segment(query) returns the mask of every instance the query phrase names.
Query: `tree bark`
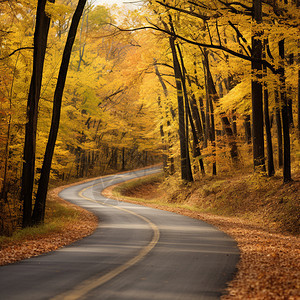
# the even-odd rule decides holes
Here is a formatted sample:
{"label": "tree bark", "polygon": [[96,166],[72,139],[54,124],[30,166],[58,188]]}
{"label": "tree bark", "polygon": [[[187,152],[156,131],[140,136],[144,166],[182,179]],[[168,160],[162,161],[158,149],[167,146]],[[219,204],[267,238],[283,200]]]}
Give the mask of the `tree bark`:
{"label": "tree bark", "polygon": [[[191,100],[191,110],[193,118],[195,121],[195,135],[197,138],[197,143],[195,144],[194,157],[199,157],[201,156],[200,143],[204,139],[203,134],[203,129],[201,121],[200,116],[195,97],[196,96],[192,95]],[[202,158],[199,158],[199,162],[202,175],[205,175],[205,170],[203,160]]]}
{"label": "tree bark", "polygon": [[297,114],[298,118],[298,139],[300,139],[300,68],[298,71],[298,110]]}
{"label": "tree bark", "polygon": [[279,93],[276,87],[274,94],[275,92],[275,113],[277,137],[277,144],[278,150],[277,148],[278,154],[278,164],[280,168],[283,167],[283,146],[282,129],[282,125],[280,109],[279,97]]}
{"label": "tree bark", "polygon": [[211,124],[211,128],[210,132],[212,144],[213,163],[213,170],[212,174],[215,175],[217,175],[216,152],[216,139],[215,128],[214,111],[212,99],[209,99],[210,110]]}
{"label": "tree bark", "polygon": [[[261,77],[261,74],[255,74],[261,72],[262,68],[261,62],[257,61],[252,61],[251,65],[253,74],[256,78],[252,79],[252,120],[253,150],[254,170],[260,172],[265,172],[264,142],[264,133],[263,110],[263,102],[262,85],[260,81]],[[262,60],[262,43],[259,37],[260,33],[255,33],[252,37],[252,58]],[[262,0],[253,0],[253,17],[254,21],[258,24],[262,22]]]}
{"label": "tree bark", "polygon": [[216,151],[215,132],[215,128],[214,115],[213,110],[212,99],[214,96],[212,84],[213,83],[210,72],[208,56],[208,52],[205,48],[203,51],[203,64],[205,72],[204,71],[205,75],[206,97],[206,135],[209,141],[211,142],[212,146],[212,155],[213,159],[212,166],[212,174],[216,176]]}
{"label": "tree bark", "polygon": [[251,131],[251,119],[250,115],[246,115],[244,119],[245,135],[246,142],[247,144],[251,144],[251,138],[252,140]]}
{"label": "tree bark", "polygon": [[[239,159],[239,155],[235,137],[228,118],[223,111],[222,113],[221,111],[220,115],[223,127],[225,131],[225,133],[228,139],[228,141],[230,148],[230,154],[232,159],[234,163],[238,163]],[[215,84],[212,77],[209,66],[209,64],[207,64],[208,70],[207,74],[208,84],[208,92],[211,96],[212,99],[216,105],[217,105],[219,101],[219,97],[216,90]]]}
{"label": "tree bark", "polygon": [[[298,75],[297,73],[298,79],[298,95],[297,93],[298,107],[297,117],[298,125],[297,123],[298,129],[298,138],[300,141],[300,51],[299,51],[297,60],[298,62]],[[298,49],[300,49],[300,38],[298,41]],[[298,7],[298,3],[297,1],[297,5]]]}
{"label": "tree bark", "polygon": [[237,129],[236,114],[236,110],[234,110],[236,109],[232,110],[232,126],[233,134],[236,138],[237,134]]}
{"label": "tree bark", "polygon": [[36,136],[38,113],[38,106],[40,95],[44,62],[45,55],[50,22],[50,19],[45,12],[46,0],[40,0],[38,3],[36,15],[36,21],[34,37],[34,45],[33,68],[27,104],[27,121],[25,129],[25,140],[23,154],[23,163],[21,189],[21,201],[23,204],[23,214],[22,227],[24,228],[31,225],[32,201],[32,197],[34,181],[35,171]]}
{"label": "tree bark", "polygon": [[[273,152],[272,139],[271,132],[271,128],[269,114],[269,98],[268,87],[265,79],[264,83],[264,116],[265,126],[267,149],[267,166],[268,176],[270,177],[274,175],[275,173],[274,165]],[[264,60],[266,58],[266,54],[267,40],[264,40],[264,47],[263,56]],[[267,69],[264,65],[263,69],[263,73],[265,78],[266,78],[267,74]]]}
{"label": "tree bark", "polygon": [[[298,69],[298,75],[297,73],[298,79],[298,93],[297,97],[298,107],[297,117],[298,125],[297,123],[298,134],[298,138],[300,141],[300,50],[299,52],[300,46],[300,39],[298,39],[298,51],[297,55]],[[296,5],[298,9],[300,6],[300,0],[296,0]]]}
{"label": "tree bark", "polygon": [[291,174],[291,168],[290,145],[289,125],[290,125],[289,119],[288,104],[286,95],[285,72],[284,66],[285,52],[284,43],[284,39],[279,42],[279,54],[281,59],[280,64],[279,72],[281,103],[282,124],[283,134],[284,145],[283,162],[283,177],[284,183],[292,181]]}
{"label": "tree bark", "polygon": [[199,139],[199,141],[203,141],[203,129],[202,122],[201,120],[199,111],[196,100],[194,93],[191,98],[191,109],[193,118],[195,121],[195,126],[198,133]]}
{"label": "tree bark", "polygon": [[[165,137],[165,134],[163,125],[160,126],[160,131],[163,147],[163,156],[162,154],[163,162],[163,169],[165,174],[167,174],[169,173],[168,168],[168,155],[166,154],[169,148],[168,141]],[[165,83],[160,73],[158,68],[156,59],[154,59],[154,63],[155,73],[162,87],[164,94],[167,99],[168,96],[168,91]],[[161,110],[163,110],[160,97],[158,97],[158,105]]]}
{"label": "tree bark", "polygon": [[61,109],[62,99],[69,63],[71,54],[79,22],[83,12],[86,0],[79,0],[75,11],[72,20],[65,46],[56,86],[53,103],[53,111],[50,131],[47,144],[40,178],[38,188],[35,206],[34,205],[33,220],[35,224],[44,222],[44,220],[46,199],[48,187],[50,173],[52,160],[53,155],[59,127]]}
{"label": "tree bark", "polygon": [[[200,167],[202,174],[205,174],[204,166],[203,161],[201,157],[200,144],[199,146],[200,136],[197,132],[196,129],[192,115],[187,91],[186,82],[186,72],[183,57],[179,46],[177,43],[177,47],[180,58],[181,64],[181,80],[183,85],[184,97],[185,101],[186,119],[186,133],[188,136],[188,121],[190,121],[191,130],[192,130],[194,149],[194,158],[198,157]],[[190,176],[192,179],[192,174]],[[187,144],[187,148],[188,150],[188,146]]]}
{"label": "tree bark", "polygon": [[122,150],[122,165],[121,170],[124,171],[125,169],[125,147],[123,147]]}
{"label": "tree bark", "polygon": [[268,169],[267,167],[269,177],[273,176],[275,173],[274,165],[273,152],[272,140],[271,131],[270,120],[269,115],[269,111],[268,90],[266,85],[265,84],[264,91],[264,107],[265,127],[266,134],[267,148],[267,159],[268,157],[267,163]]}
{"label": "tree bark", "polygon": [[204,137],[206,128],[205,125],[205,119],[204,104],[202,97],[199,97],[198,100],[199,100],[200,114],[202,122],[203,131],[202,135],[203,139],[204,142],[205,135]]}
{"label": "tree bark", "polygon": [[193,181],[190,163],[189,159],[189,155],[187,147],[188,143],[187,142],[188,136],[186,135],[185,116],[184,106],[183,89],[181,79],[181,72],[176,50],[174,39],[173,37],[169,37],[170,46],[172,51],[173,60],[174,68],[174,72],[176,83],[177,94],[178,106],[179,128],[180,151],[181,157],[181,176],[182,180],[189,181],[187,182]]}

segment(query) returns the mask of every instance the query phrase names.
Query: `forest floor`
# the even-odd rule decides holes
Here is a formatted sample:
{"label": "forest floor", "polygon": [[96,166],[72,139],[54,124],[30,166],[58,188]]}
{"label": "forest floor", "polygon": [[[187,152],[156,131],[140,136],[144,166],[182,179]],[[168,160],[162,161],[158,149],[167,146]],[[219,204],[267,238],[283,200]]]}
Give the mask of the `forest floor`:
{"label": "forest floor", "polygon": [[147,179],[108,188],[104,191],[105,195],[118,199],[170,211],[208,222],[225,232],[236,240],[241,253],[241,257],[236,275],[233,281],[229,283],[227,293],[221,299],[300,299],[300,239],[299,235],[300,197],[300,171],[293,175],[294,181],[288,184],[282,185],[282,178],[276,178],[259,180],[250,175],[235,177],[224,180],[225,178],[205,179],[188,187],[162,183],[159,179],[154,177]]}
{"label": "forest floor", "polygon": [[91,234],[98,227],[98,219],[91,213],[58,197],[60,191],[69,186],[76,184],[76,183],[55,188],[50,190],[47,197],[47,207],[45,215],[45,224],[34,228],[25,229],[18,231],[11,237],[0,237],[0,266],[12,263],[58,249]]}

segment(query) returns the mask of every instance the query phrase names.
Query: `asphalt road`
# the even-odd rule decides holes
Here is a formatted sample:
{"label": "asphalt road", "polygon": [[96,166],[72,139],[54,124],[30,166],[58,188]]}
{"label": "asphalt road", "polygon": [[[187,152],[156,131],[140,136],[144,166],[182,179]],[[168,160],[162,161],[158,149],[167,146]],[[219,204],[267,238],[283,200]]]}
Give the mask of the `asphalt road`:
{"label": "asphalt road", "polygon": [[232,279],[239,257],[239,251],[234,240],[207,223],[172,213],[119,201],[109,199],[102,196],[101,191],[107,186],[133,178],[156,172],[157,168],[149,169],[108,176],[86,183],[67,188],[60,193],[61,197],[71,202],[90,210],[99,217],[100,223],[94,234],[60,250],[26,260],[10,265],[0,267],[0,300],[17,299],[27,300],[42,299],[99,299],[134,300],[159,299],[163,300],[218,299],[226,287],[226,283]]}

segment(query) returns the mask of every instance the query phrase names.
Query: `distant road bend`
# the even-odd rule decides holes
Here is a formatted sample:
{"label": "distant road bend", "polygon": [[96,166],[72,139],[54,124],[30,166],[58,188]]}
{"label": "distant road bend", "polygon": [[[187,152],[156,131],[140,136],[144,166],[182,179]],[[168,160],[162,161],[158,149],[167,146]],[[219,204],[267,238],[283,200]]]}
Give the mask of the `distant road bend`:
{"label": "distant road bend", "polygon": [[226,287],[226,283],[232,279],[239,257],[239,252],[235,241],[222,232],[207,223],[169,212],[106,198],[101,195],[101,191],[108,186],[131,179],[158,172],[159,168],[153,167],[145,169],[108,176],[67,188],[60,193],[60,197],[91,211],[98,216],[100,221],[99,226],[92,235],[59,250],[10,265],[0,267],[0,299],[6,300],[11,299],[29,300],[40,299],[91,299],[136,300],[157,299],[162,300],[219,299]]}

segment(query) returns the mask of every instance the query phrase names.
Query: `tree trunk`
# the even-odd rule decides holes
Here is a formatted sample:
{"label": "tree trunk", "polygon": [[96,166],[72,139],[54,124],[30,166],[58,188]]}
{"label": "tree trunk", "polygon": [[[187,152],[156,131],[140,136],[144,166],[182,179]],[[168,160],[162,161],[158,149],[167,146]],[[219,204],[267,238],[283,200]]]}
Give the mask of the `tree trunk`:
{"label": "tree trunk", "polygon": [[82,17],[82,21],[80,30],[79,45],[79,60],[78,64],[77,71],[80,71],[81,63],[83,60],[84,53],[86,44],[86,42],[85,40],[82,45],[81,39],[82,41],[83,29],[85,21],[85,16],[86,18],[86,23],[88,28],[88,11],[86,11],[84,10]]}
{"label": "tree trunk", "polygon": [[[262,63],[257,61],[252,61],[251,65],[253,74],[256,78],[252,79],[252,120],[253,150],[254,170],[260,172],[265,172],[264,142],[264,137],[263,106],[263,102],[262,85],[260,81],[261,77],[261,74],[255,74],[262,71]],[[256,34],[252,38],[252,58],[257,59],[262,59],[262,43],[259,37],[260,34]],[[253,17],[254,21],[258,24],[262,22],[262,0],[253,0]]]}
{"label": "tree trunk", "polygon": [[122,150],[122,166],[121,170],[124,171],[125,169],[125,147],[123,147]]}
{"label": "tree trunk", "polygon": [[[237,146],[234,134],[232,129],[228,118],[223,111],[222,113],[221,111],[220,115],[223,127],[225,131],[225,133],[228,139],[228,141],[230,148],[230,154],[232,159],[234,163],[238,163],[239,159],[238,149]],[[209,66],[209,65],[207,61],[207,72],[208,88],[208,92],[211,97],[212,100],[217,106],[219,102],[219,97],[216,90],[215,84],[212,77]]]}
{"label": "tree trunk", "polygon": [[[298,110],[297,114],[298,124],[297,123],[298,127],[298,138],[300,141],[300,66],[299,68],[300,64],[300,51],[298,54],[298,75],[297,73],[298,77],[298,96],[297,94],[298,102]],[[298,41],[298,49],[300,49],[300,38]]]}
{"label": "tree trunk", "polygon": [[285,73],[284,64],[285,54],[284,43],[284,39],[279,42],[279,54],[281,59],[280,64],[279,72],[281,103],[282,124],[283,132],[284,148],[284,152],[283,159],[284,157],[283,168],[283,179],[285,183],[292,181],[291,174],[291,164],[290,151],[290,147],[289,124],[290,126],[289,117],[288,106],[286,94]]}
{"label": "tree trunk", "polygon": [[112,153],[112,167],[114,170],[118,170],[118,148],[113,148]]}
{"label": "tree trunk", "polygon": [[[298,93],[297,97],[298,103],[298,110],[297,114],[298,126],[298,138],[300,141],[300,66],[300,50],[299,52],[300,46],[300,40],[298,37],[298,52],[297,56],[298,68],[298,75],[297,73],[298,79]],[[300,0],[296,0],[296,7],[299,8],[300,6]]]}
{"label": "tree trunk", "polygon": [[[169,148],[168,141],[166,140],[163,126],[162,124],[160,127],[160,132],[163,146],[163,150],[164,152],[162,156],[163,160],[163,169],[166,175],[167,173],[168,175],[168,155],[166,154]],[[164,94],[167,99],[168,96],[168,91],[165,83],[161,75],[157,66],[157,62],[154,58],[154,63],[155,73],[158,78],[163,90]],[[158,97],[158,105],[161,110],[163,110],[160,97]]]}
{"label": "tree trunk", "polygon": [[276,120],[277,136],[278,154],[278,164],[280,168],[283,167],[283,145],[282,130],[282,126],[280,110],[279,95],[278,91],[279,90],[275,89],[275,116]]}
{"label": "tree trunk", "polygon": [[[267,150],[267,159],[268,157],[267,164],[268,168],[267,169],[269,178],[275,174],[274,164],[273,153],[272,139],[271,132],[271,128],[269,114],[269,98],[268,87],[266,81],[264,83],[264,110],[265,130],[266,134]],[[264,47],[263,58],[266,59],[266,54],[267,40],[264,40]],[[267,69],[264,65],[263,70],[263,72],[265,79],[267,75]]]}
{"label": "tree trunk", "polygon": [[250,115],[246,115],[244,118],[245,135],[245,137],[247,144],[251,144],[251,138],[252,140],[251,131],[251,120]]}
{"label": "tree trunk", "polygon": [[269,114],[269,110],[268,91],[267,87],[265,84],[264,91],[264,107],[265,127],[266,135],[267,147],[268,167],[268,176],[270,177],[274,175],[275,173],[274,165],[273,152],[272,140],[271,131],[270,121]]}
{"label": "tree trunk", "polygon": [[10,151],[9,149],[11,136],[12,118],[12,112],[11,114],[12,106],[12,96],[14,87],[14,83],[16,76],[17,68],[17,64],[19,59],[20,53],[18,53],[14,68],[13,75],[13,77],[10,89],[9,102],[9,109],[10,111],[8,115],[7,124],[6,139],[4,157],[4,170],[2,175],[0,171],[1,176],[3,176],[2,181],[2,188],[0,192],[0,203],[2,199],[4,204],[5,203],[7,199],[8,189],[8,183],[7,185],[8,179],[8,172],[10,157]]}
{"label": "tree trunk", "polygon": [[45,12],[46,0],[40,0],[38,3],[36,15],[36,21],[34,37],[34,44],[33,67],[27,105],[27,121],[25,131],[25,140],[23,154],[23,164],[21,188],[21,201],[23,204],[23,216],[22,227],[24,228],[31,225],[32,201],[32,196],[34,180],[35,170],[36,137],[38,113],[38,106],[40,95],[44,62],[45,55],[50,22],[50,19]]}
{"label": "tree trunk", "polygon": [[203,57],[204,55],[203,62],[203,69],[205,81],[205,95],[206,99],[205,110],[205,123],[204,142],[204,147],[205,149],[208,145],[208,141],[210,140],[210,132],[211,128],[209,114],[209,105],[210,99],[209,101],[210,95],[209,82],[208,77],[208,73],[209,67],[207,57],[207,52],[206,48],[203,52]]}
{"label": "tree trunk", "polygon": [[178,104],[179,130],[180,149],[181,159],[181,179],[189,182],[194,180],[191,177],[192,172],[191,171],[191,167],[189,161],[189,154],[187,150],[187,142],[188,136],[186,136],[185,115],[184,108],[184,104],[183,91],[181,79],[181,72],[176,50],[174,39],[173,37],[170,37],[169,40],[172,52],[173,58],[174,69],[174,73],[176,81],[177,96]]}
{"label": "tree trunk", "polygon": [[193,118],[195,121],[196,130],[197,130],[199,138],[199,141],[203,141],[203,129],[202,122],[201,120],[199,111],[196,100],[194,93],[191,98],[191,109]]}
{"label": "tree trunk", "polygon": [[195,122],[195,133],[194,140],[195,138],[198,140],[194,141],[195,148],[194,146],[194,157],[200,157],[199,160],[200,167],[202,175],[205,175],[205,170],[203,160],[201,157],[200,142],[203,141],[203,129],[202,125],[198,108],[196,102],[195,96],[193,95],[192,94],[191,101],[191,110],[192,114],[191,118],[192,120],[192,115]]}
{"label": "tree trunk", "polygon": [[[192,83],[190,77],[185,74],[186,77],[188,81],[191,92],[190,103],[190,107],[192,114],[193,119],[195,122],[195,129],[196,129],[199,141],[203,141],[203,129],[199,111],[196,101],[196,99],[195,95],[192,91]],[[182,61],[184,60],[181,57]],[[197,79],[196,80],[197,82]]]}
{"label": "tree trunk", "polygon": [[210,79],[211,74],[210,73],[209,62],[208,57],[208,53],[206,49],[204,49],[203,52],[204,59],[203,60],[203,65],[205,73],[206,99],[206,135],[212,145],[212,155],[213,159],[212,166],[213,166],[212,170],[212,174],[216,176],[216,152],[215,131],[215,126],[213,109],[212,100],[213,96],[214,96],[212,84],[212,79]]}
{"label": "tree trunk", "polygon": [[165,83],[159,71],[157,66],[157,62],[155,58],[154,61],[154,63],[155,73],[158,78],[159,81],[162,87],[164,94],[167,99],[168,96],[168,91]]}
{"label": "tree trunk", "polygon": [[200,97],[198,98],[199,102],[200,110],[201,122],[202,120],[203,134],[202,132],[203,139],[204,141],[204,136],[206,128],[205,127],[205,119],[204,104],[202,97]]}
{"label": "tree trunk", "polygon": [[[298,120],[298,137],[300,140],[300,68],[298,71],[298,114],[297,112]],[[299,63],[300,65],[300,62]]]}
{"label": "tree trunk", "polygon": [[[186,133],[188,136],[188,121],[190,121],[190,123],[192,131],[194,147],[194,158],[198,157],[199,163],[201,170],[202,174],[205,174],[203,161],[201,157],[200,145],[199,144],[200,137],[197,132],[195,126],[192,116],[186,86],[186,74],[184,62],[182,54],[179,46],[177,43],[177,47],[181,62],[181,79],[183,86],[184,96],[185,100],[186,120]],[[191,179],[192,178],[192,174],[190,174]],[[187,150],[189,149],[187,144]]]}
{"label": "tree trunk", "polygon": [[237,130],[236,115],[236,110],[234,110],[236,109],[232,110],[232,126],[233,134],[236,138],[237,134]]}
{"label": "tree trunk", "polygon": [[52,160],[53,155],[59,126],[61,109],[62,99],[66,78],[72,49],[74,43],[79,22],[83,12],[86,0],[79,0],[75,11],[72,20],[65,46],[56,86],[53,103],[53,111],[50,132],[47,144],[42,168],[41,175],[39,182],[37,194],[36,201],[33,214],[33,220],[35,224],[44,222],[46,198],[48,187],[50,173]]}
{"label": "tree trunk", "polygon": [[190,121],[191,131],[192,129],[193,143],[194,145],[193,150],[194,148],[193,154],[194,158],[197,158],[199,162],[201,172],[204,176],[205,172],[203,160],[201,156],[201,152],[199,142],[199,137],[197,132],[195,126],[192,116],[190,106],[189,108],[189,104],[186,100],[186,109],[188,113],[188,117]]}
{"label": "tree trunk", "polygon": [[212,142],[212,146],[213,162],[213,170],[212,174],[215,175],[217,175],[216,155],[216,142],[215,127],[214,112],[212,99],[209,99],[210,110],[211,122],[210,138]]}

